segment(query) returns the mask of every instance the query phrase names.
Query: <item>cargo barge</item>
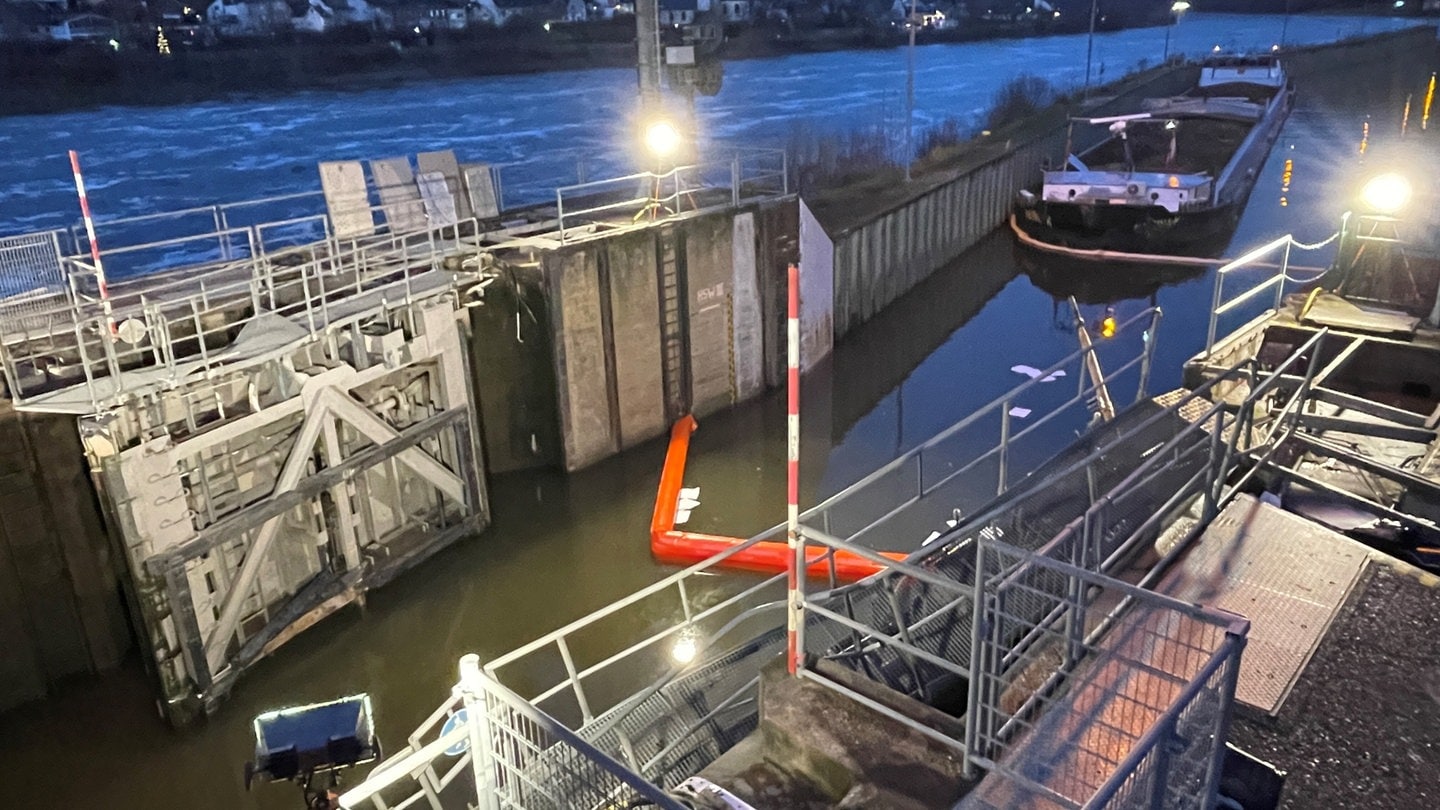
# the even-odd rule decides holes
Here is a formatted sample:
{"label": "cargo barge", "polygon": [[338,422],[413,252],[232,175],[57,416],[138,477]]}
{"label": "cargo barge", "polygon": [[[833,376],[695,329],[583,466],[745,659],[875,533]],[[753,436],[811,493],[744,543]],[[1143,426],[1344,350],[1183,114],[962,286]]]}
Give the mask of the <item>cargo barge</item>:
{"label": "cargo barge", "polygon": [[[1183,96],[1145,101],[1142,111],[1127,115],[1072,119],[1062,169],[1045,172],[1040,191],[1020,191],[1015,221],[1034,246],[1062,251],[1103,250],[1149,254],[1214,255],[1225,247],[1259,173],[1293,105],[1293,89],[1277,56],[1215,57],[1202,63],[1196,86]],[[1075,152],[1075,145],[1096,137],[1099,128],[1101,141]]]}

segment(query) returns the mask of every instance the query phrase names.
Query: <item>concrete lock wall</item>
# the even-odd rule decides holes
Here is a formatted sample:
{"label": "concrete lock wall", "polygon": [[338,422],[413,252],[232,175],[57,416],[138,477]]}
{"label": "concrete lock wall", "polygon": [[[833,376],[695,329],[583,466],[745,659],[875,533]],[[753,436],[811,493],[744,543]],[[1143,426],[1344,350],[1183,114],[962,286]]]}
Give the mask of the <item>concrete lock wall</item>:
{"label": "concrete lock wall", "polygon": [[1017,189],[1038,180],[1046,145],[1030,144],[987,163],[876,217],[871,221],[834,236],[835,331],[837,338],[871,317],[938,268],[973,245],[1007,218]]}
{"label": "concrete lock wall", "polygon": [[[662,434],[686,411],[703,416],[760,394],[772,379],[770,368],[777,360],[783,365],[784,262],[793,260],[793,199],[757,207],[715,212],[579,243],[544,254],[542,263],[550,296],[564,468],[574,470]],[[679,324],[667,336],[666,273],[673,273],[678,304],[668,316]],[[678,407],[666,396],[667,384],[680,385]],[[828,296],[815,317],[829,323]],[[776,235],[792,222],[789,241]],[[782,332],[770,328],[778,317]]]}
{"label": "concrete lock wall", "polygon": [[17,413],[5,402],[0,405],[0,650],[0,710],[47,695],[56,682],[68,676],[105,670],[118,664],[131,643],[114,564],[92,488],[73,417]]}

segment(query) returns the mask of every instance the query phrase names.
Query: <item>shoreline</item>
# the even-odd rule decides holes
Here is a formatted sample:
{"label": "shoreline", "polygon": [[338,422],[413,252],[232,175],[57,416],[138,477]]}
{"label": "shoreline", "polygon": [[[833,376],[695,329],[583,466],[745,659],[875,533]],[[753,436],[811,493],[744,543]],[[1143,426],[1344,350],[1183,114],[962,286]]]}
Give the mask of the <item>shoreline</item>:
{"label": "shoreline", "polygon": [[[400,87],[429,81],[614,68],[636,69],[634,40],[591,41],[521,32],[504,38],[496,32],[439,40],[434,45],[399,47],[387,42],[343,43],[331,41],[271,43],[261,47],[234,47],[178,52],[167,59],[141,52],[115,52],[95,47],[71,47],[48,54],[35,47],[0,46],[0,119],[85,111],[111,106],[162,107],[203,102],[270,98],[308,91],[352,92]],[[748,28],[726,41],[720,51],[721,63],[829,52],[891,50],[905,47],[905,38],[890,29],[864,28],[822,29],[803,37],[782,37],[770,28]],[[1026,31],[973,31],[935,32],[918,38],[917,45],[956,44],[1074,34],[1067,30]]]}

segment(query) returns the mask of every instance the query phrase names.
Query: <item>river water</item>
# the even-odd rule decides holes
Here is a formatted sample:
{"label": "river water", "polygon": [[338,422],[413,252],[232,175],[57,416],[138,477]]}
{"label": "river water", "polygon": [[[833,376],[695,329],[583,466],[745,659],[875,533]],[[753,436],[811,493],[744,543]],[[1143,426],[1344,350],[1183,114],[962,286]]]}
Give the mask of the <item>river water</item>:
{"label": "river water", "polygon": [[[542,471],[505,476],[491,483],[496,523],[482,536],[460,543],[373,595],[364,609],[349,609],[308,631],[243,677],[217,716],[193,729],[172,732],[158,721],[139,665],[73,684],[54,699],[0,716],[0,776],[9,806],[35,808],[297,807],[297,792],[281,785],[242,790],[241,765],[250,755],[249,717],[267,709],[367,690],[375,700],[381,738],[393,749],[446,693],[461,653],[494,657],[669,573],[648,557],[647,528],[665,445],[658,440],[571,476]],[[70,217],[64,148],[82,148],[100,210],[153,210],[283,191],[311,180],[318,159],[377,156],[454,145],[470,158],[513,161],[558,144],[603,155],[613,133],[595,122],[624,107],[633,74],[606,70],[467,81],[353,94],[310,94],[260,101],[0,119],[0,232],[60,224]],[[1015,363],[1042,367],[1076,348],[1056,296],[1077,293],[1090,315],[1109,302],[1122,320],[1154,301],[1165,309],[1152,391],[1178,385],[1180,364],[1203,343],[1211,289],[1206,273],[1158,286],[1143,279],[1100,284],[1026,276],[1008,234],[1000,232],[948,266],[840,344],[829,370],[807,381],[807,407],[830,418],[810,421],[804,456],[807,498],[832,493],[1020,381]],[[1379,93],[1358,85],[1301,91],[1300,101],[1259,179],[1229,255],[1287,232],[1317,242],[1333,231],[1358,168],[1362,124],[1369,116],[1372,142],[1395,133],[1405,92],[1420,91],[1433,65]],[[700,106],[704,124],[730,140],[782,139],[797,116],[837,127],[877,113],[903,82],[903,53],[891,51],[797,56],[727,65],[726,89]],[[707,419],[695,437],[687,480],[705,487],[692,529],[745,536],[783,519],[785,404],[774,395]],[[979,111],[1004,77],[1025,70],[1071,80],[1083,73],[1083,36],[922,48],[916,94],[923,117],[935,119]],[[1171,42],[1192,54],[1222,45],[1263,45],[1279,38],[1281,18],[1195,15],[1183,19]],[[1160,50],[1164,30],[1149,28],[1098,37],[1097,51],[1109,74]],[[1389,20],[1325,17],[1290,20],[1288,41],[1316,41],[1400,24]],[[542,187],[546,168],[534,160],[510,187],[518,195]],[[1324,249],[1296,257],[1303,264],[1322,266],[1330,257]]]}

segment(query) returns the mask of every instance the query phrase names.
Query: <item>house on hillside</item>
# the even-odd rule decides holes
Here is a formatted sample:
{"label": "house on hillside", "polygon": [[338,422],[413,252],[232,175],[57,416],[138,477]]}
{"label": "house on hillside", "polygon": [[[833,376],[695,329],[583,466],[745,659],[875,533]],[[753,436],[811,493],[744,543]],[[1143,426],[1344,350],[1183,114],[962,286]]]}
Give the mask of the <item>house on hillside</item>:
{"label": "house on hillside", "polygon": [[472,21],[478,21],[476,4],[465,0],[450,0],[446,2],[432,2],[425,6],[425,22],[422,27],[428,26],[432,30],[460,31],[468,27]]}
{"label": "house on hillside", "polygon": [[721,0],[721,9],[724,21],[728,23],[748,22],[752,15],[752,5],[750,0]]}
{"label": "house on hillside", "polygon": [[663,26],[680,26],[694,24],[697,14],[709,10],[709,0],[660,0],[659,17],[659,23]]}
{"label": "house on hillside", "polygon": [[538,23],[554,20],[567,19],[568,0],[471,0],[470,11],[470,23],[483,23],[497,26],[501,26],[516,20],[532,20]]}
{"label": "house on hillside", "polygon": [[207,9],[206,17],[217,35],[223,38],[242,38],[272,36],[280,32],[290,30],[291,10],[286,0],[214,0]]}
{"label": "house on hillside", "polygon": [[322,0],[290,0],[289,4],[292,30],[298,33],[317,34],[322,33],[336,24],[334,11]]}
{"label": "house on hillside", "polygon": [[115,20],[98,14],[83,13],[65,16],[57,23],[50,26],[50,39],[65,42],[107,42],[119,36],[119,25]]}

